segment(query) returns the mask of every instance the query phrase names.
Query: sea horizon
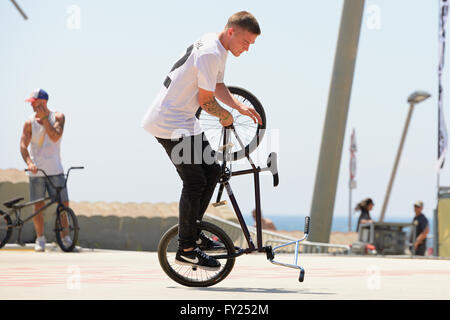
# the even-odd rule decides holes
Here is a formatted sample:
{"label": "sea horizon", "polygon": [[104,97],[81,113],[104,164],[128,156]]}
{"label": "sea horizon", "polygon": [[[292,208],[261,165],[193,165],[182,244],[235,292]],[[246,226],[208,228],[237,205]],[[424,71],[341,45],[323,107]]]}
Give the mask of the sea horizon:
{"label": "sea horizon", "polygon": [[[281,215],[269,214],[265,214],[264,217],[271,219],[275,225],[278,230],[293,231],[297,230],[302,231],[304,230],[304,223],[305,215],[299,216],[301,215],[285,214]],[[348,216],[333,216],[331,232],[349,232],[348,227]],[[412,223],[413,219],[413,216],[409,217],[386,217],[384,222]],[[351,232],[356,232],[356,228],[359,215],[353,215],[351,221]],[[244,215],[244,219],[248,226],[253,226],[255,222],[251,215]],[[433,221],[432,217],[426,215],[429,222],[430,228],[430,233],[428,234],[433,234]],[[373,217],[376,221],[379,217]]]}

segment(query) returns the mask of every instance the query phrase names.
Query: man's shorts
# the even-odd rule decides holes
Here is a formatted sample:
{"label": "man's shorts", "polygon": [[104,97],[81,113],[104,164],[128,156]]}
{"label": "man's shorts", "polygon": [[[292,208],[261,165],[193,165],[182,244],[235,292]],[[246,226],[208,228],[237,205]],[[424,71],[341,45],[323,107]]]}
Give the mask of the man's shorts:
{"label": "man's shorts", "polygon": [[[33,201],[45,198],[46,196],[46,190],[48,195],[52,197],[56,195],[56,190],[53,188],[45,177],[29,177],[30,201]],[[54,186],[58,187],[60,186],[64,186],[65,180],[64,173],[59,175],[48,176]],[[61,191],[61,202],[69,202],[67,188],[63,188]]]}

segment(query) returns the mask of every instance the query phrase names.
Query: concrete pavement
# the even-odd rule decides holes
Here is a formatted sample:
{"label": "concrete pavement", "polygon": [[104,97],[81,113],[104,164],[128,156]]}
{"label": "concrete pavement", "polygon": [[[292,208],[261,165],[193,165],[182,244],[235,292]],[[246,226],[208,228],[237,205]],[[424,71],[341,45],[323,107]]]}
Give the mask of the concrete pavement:
{"label": "concrete pavement", "polygon": [[[450,299],[450,260],[442,260],[380,257],[307,255],[300,255],[300,261],[306,272],[304,283],[298,282],[299,271],[292,269],[274,265],[267,261],[264,254],[245,255],[237,258],[235,267],[227,278],[215,286],[206,288],[190,288],[184,287],[168,278],[160,268],[156,252],[143,252],[96,250],[84,249],[77,253],[64,253],[57,250],[49,250],[44,253],[36,253],[29,247],[25,250],[10,248],[0,250],[0,299],[116,299],[177,300],[191,299],[202,300],[261,300],[358,299]],[[277,259],[292,264],[293,254],[278,254]]]}

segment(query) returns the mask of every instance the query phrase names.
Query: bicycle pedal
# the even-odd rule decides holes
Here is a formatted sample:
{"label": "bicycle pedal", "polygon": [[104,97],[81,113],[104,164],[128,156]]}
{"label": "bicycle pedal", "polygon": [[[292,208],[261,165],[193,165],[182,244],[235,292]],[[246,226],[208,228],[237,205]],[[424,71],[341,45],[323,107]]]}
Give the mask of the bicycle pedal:
{"label": "bicycle pedal", "polygon": [[227,204],[227,201],[226,200],[222,200],[222,201],[214,203],[212,203],[213,208],[214,207],[217,207]]}

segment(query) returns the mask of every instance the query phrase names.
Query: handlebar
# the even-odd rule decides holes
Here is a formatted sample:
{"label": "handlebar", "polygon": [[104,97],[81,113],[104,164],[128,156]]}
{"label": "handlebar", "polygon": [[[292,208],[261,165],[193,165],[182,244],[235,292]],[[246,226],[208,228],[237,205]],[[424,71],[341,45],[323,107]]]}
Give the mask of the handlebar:
{"label": "handlebar", "polygon": [[[84,169],[84,166],[76,166],[74,167],[70,167],[65,175],[65,181],[64,188],[66,188],[67,184],[67,179],[68,181],[69,174],[72,169]],[[44,170],[37,168],[37,172],[38,171],[42,172],[45,176],[46,178],[54,189],[56,189],[58,188],[54,186],[51,180]],[[23,170],[26,172],[31,172],[31,170],[27,169]]]}

